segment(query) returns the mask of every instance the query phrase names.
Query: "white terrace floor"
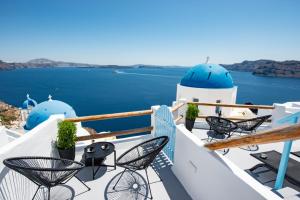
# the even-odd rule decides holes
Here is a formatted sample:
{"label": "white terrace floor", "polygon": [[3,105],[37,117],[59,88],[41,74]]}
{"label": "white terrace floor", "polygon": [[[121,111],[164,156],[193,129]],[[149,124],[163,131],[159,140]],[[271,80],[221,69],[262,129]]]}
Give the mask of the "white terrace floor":
{"label": "white terrace floor", "polygon": [[[276,173],[266,168],[262,167],[255,170],[252,173],[248,170],[258,164],[262,163],[250,155],[252,153],[256,153],[274,150],[280,153],[282,153],[284,142],[279,142],[281,143],[276,143],[260,145],[259,144],[258,149],[252,148],[251,152],[247,147],[243,148],[233,148],[228,151],[228,153],[224,155],[228,158],[240,168],[246,171],[251,175],[258,181],[271,189],[274,186],[276,178]],[[286,181],[284,182],[284,188],[278,191],[282,196],[288,199],[300,199],[300,188]],[[192,133],[194,134],[204,142],[207,143],[208,134],[211,134],[211,131],[206,130],[202,129],[193,129]],[[293,142],[292,148],[291,152],[300,151],[300,140],[298,140]],[[295,156],[291,154],[290,157],[300,162],[300,158]],[[234,133],[233,137],[239,136],[239,133]],[[222,154],[225,152],[222,150],[218,151]]]}
{"label": "white terrace floor", "polygon": [[[85,167],[77,176],[86,183],[91,189],[89,192],[77,179],[73,178],[66,185],[54,187],[51,191],[51,200],[63,200],[67,199],[84,200],[124,200],[128,199],[133,200],[142,200],[151,198],[147,186],[146,175],[144,170],[131,174],[126,171],[114,191],[113,188],[114,185],[124,169],[119,167],[115,170],[110,167],[102,167],[95,176],[95,180],[92,179],[92,169],[89,167]],[[153,196],[153,199],[160,200],[187,200],[191,199],[185,190],[170,169],[170,164],[167,158],[161,153],[154,162],[154,166],[149,168],[148,172]],[[115,145],[117,157],[137,143],[136,141],[134,142],[124,142],[116,144]],[[80,161],[82,157],[83,151],[82,147],[81,148],[76,149],[76,160]],[[46,199],[47,191],[41,190],[35,199]],[[140,186],[138,191],[131,188],[134,183],[138,183]],[[105,162],[110,165],[113,161],[113,154]],[[158,172],[162,178],[163,182],[160,181],[154,170]]]}

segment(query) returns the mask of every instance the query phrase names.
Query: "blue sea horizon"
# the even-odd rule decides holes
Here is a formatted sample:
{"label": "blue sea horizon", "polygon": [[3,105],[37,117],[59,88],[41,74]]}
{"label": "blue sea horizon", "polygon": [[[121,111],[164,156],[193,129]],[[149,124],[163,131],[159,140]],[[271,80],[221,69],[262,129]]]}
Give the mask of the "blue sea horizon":
{"label": "blue sea horizon", "polygon": [[[54,99],[64,101],[73,107],[78,116],[83,116],[150,109],[153,105],[170,105],[176,98],[176,86],[189,68],[154,68],[120,69],[116,72],[114,68],[32,68],[28,69],[20,69],[0,72],[0,99],[19,108],[26,97],[27,93],[39,103],[48,99],[50,93]],[[241,72],[231,71],[234,83],[238,88],[237,103],[251,102],[255,104],[263,104],[270,105],[274,103],[281,103],[289,101],[300,101],[300,79],[265,77],[255,76],[248,72]],[[83,126],[94,128],[99,132],[104,131],[114,131],[142,127],[150,125],[150,116],[144,116],[142,117],[136,117],[83,123]]]}

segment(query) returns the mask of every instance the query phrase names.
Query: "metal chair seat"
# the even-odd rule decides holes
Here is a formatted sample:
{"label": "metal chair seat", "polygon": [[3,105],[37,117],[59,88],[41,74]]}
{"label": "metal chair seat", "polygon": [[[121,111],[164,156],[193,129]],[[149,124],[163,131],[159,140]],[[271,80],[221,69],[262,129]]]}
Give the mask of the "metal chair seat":
{"label": "metal chair seat", "polygon": [[[128,170],[130,171],[145,170],[147,178],[148,185],[150,190],[151,200],[152,198],[152,194],[148,176],[147,169],[156,157],[162,150],[168,142],[170,137],[166,136],[161,136],[146,141],[139,144],[135,146],[128,150],[124,153],[117,159],[116,164],[117,166],[125,168],[118,180],[113,188],[115,189],[116,186],[122,177],[125,171]],[[160,180],[162,178],[157,174],[159,176]]]}

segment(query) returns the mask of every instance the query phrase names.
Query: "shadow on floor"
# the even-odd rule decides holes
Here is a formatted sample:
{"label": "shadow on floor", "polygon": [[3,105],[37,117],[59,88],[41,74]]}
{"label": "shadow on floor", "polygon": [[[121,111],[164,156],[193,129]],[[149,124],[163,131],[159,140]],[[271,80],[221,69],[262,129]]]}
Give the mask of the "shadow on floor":
{"label": "shadow on floor", "polygon": [[[159,175],[162,178],[162,182],[170,198],[170,199],[175,200],[190,200],[191,198],[185,190],[184,188],[173,173],[171,169],[172,164],[165,154],[162,151],[156,158],[153,163],[152,166],[153,170],[155,170]],[[157,178],[150,177],[150,184],[160,181],[158,176]],[[153,182],[153,180],[154,179],[157,181]]]}
{"label": "shadow on floor", "polygon": [[[248,170],[244,170],[249,174],[255,179],[262,184],[271,188],[273,188],[274,187],[277,175],[277,173],[272,170],[269,169],[269,168],[262,166],[252,171]],[[292,188],[293,189],[297,191],[300,191],[300,187],[292,183],[285,179],[284,181],[283,188],[286,187]],[[299,193],[298,195],[300,195]]]}
{"label": "shadow on floor", "polygon": [[[73,200],[75,196],[75,192],[73,188],[67,185],[58,185],[58,186],[51,188],[50,199],[53,200]],[[34,200],[44,200],[48,199],[48,189],[46,188],[40,188]]]}
{"label": "shadow on floor", "polygon": [[[147,199],[148,193],[148,189],[146,180],[138,173],[137,172],[125,171],[123,175],[121,174],[123,173],[119,173],[115,176],[110,181],[106,187],[104,192],[105,200],[118,200],[116,199],[124,200],[128,199],[129,200],[143,200]],[[122,176],[117,185],[116,184],[121,175],[122,175]]]}
{"label": "shadow on floor", "polygon": [[32,182],[28,179],[22,175],[6,167],[4,167],[0,173],[0,199],[7,200],[19,200],[32,199],[36,190],[37,190],[37,186]]}
{"label": "shadow on floor", "polygon": [[[92,167],[84,167],[76,176],[81,180],[85,182],[93,181],[93,174]],[[104,176],[107,171],[107,167],[101,166],[95,175],[95,180],[103,176]],[[97,170],[97,168],[99,167],[95,166],[95,170]]]}

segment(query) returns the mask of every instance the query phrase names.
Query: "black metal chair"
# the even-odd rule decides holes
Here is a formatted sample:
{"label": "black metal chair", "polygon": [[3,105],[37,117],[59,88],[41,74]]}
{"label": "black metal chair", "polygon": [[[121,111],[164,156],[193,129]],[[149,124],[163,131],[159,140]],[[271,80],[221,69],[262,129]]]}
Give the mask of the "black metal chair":
{"label": "black metal chair", "polygon": [[257,128],[270,118],[273,115],[264,115],[266,116],[262,116],[255,118],[249,119],[236,122],[237,126],[237,130],[235,131],[242,133],[247,133],[252,134],[250,133],[256,132]]}
{"label": "black metal chair", "polygon": [[215,131],[218,134],[223,135],[227,135],[227,138],[231,137],[231,133],[237,128],[237,124],[234,122],[230,120],[224,118],[213,116],[208,116],[207,118],[206,116],[206,121],[209,125],[211,130]]}
{"label": "black metal chair", "polygon": [[[215,134],[211,134],[209,131],[207,141],[212,143],[213,139],[227,139],[231,137],[232,136],[232,132],[237,128],[237,124],[234,122],[230,120],[223,118],[215,116],[208,116],[207,118],[206,116],[206,121],[210,127],[210,130],[213,130]],[[224,149],[223,151],[223,155],[227,154],[229,151],[229,149]]]}
{"label": "black metal chair", "polygon": [[[235,132],[239,132],[241,136],[244,132],[244,134],[250,134],[255,133],[258,127],[260,126],[269,119],[272,115],[264,115],[266,116],[262,116],[255,118],[253,118],[236,122],[237,126],[237,128],[235,131]],[[252,151],[258,150],[259,149],[258,145],[254,145],[252,146],[247,146],[247,150]],[[255,148],[252,148],[253,147]]]}
{"label": "black metal chair", "polygon": [[16,157],[12,158],[8,158],[3,161],[4,165],[13,170],[23,175],[37,185],[38,187],[32,199],[34,199],[37,193],[41,186],[47,187],[48,191],[48,199],[50,199],[50,192],[51,188],[60,184],[64,184],[70,180],[73,177],[77,178],[89,191],[90,189],[85,183],[75,176],[84,166],[84,164],[79,162],[64,159],[47,157]]}
{"label": "black metal chair", "polygon": [[[124,153],[117,159],[116,164],[117,166],[125,168],[113,188],[114,189],[119,182],[125,171],[128,170],[132,172],[134,172],[138,170],[145,170],[146,174],[151,197],[151,199],[153,198],[149,181],[147,169],[151,164],[156,157],[161,151],[168,142],[169,140],[168,136],[161,136],[146,141],[139,144],[133,147]],[[159,176],[160,180],[162,180],[158,173],[157,175]],[[154,171],[157,173],[155,170]]]}

